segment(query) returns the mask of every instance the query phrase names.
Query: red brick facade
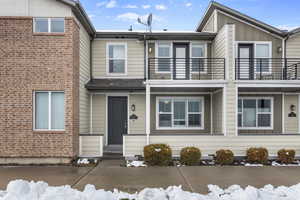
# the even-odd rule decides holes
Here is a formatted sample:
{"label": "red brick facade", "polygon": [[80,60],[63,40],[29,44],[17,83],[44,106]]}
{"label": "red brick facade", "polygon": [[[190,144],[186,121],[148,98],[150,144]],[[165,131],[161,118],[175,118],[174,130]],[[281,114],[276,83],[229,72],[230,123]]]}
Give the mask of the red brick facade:
{"label": "red brick facade", "polygon": [[[33,34],[33,25],[31,17],[0,17],[0,158],[10,157],[25,158],[70,158],[78,155],[79,121],[79,27],[73,18],[66,18],[65,23],[65,34]],[[65,131],[61,132],[37,132],[33,131],[33,92],[36,90],[60,90],[65,92]]]}

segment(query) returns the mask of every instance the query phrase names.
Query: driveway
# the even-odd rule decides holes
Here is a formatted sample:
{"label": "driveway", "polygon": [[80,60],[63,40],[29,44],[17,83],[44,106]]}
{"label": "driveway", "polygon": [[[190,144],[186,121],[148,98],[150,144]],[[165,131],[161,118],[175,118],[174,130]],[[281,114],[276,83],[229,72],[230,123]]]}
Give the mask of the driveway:
{"label": "driveway", "polygon": [[82,190],[86,184],[94,184],[97,189],[101,189],[112,190],[116,188],[125,192],[134,192],[142,189],[146,187],[166,187],[172,185],[182,185],[185,190],[202,193],[207,193],[207,184],[215,184],[224,188],[234,184],[238,184],[244,187],[250,185],[257,187],[261,187],[267,184],[271,184],[276,186],[283,185],[288,186],[300,183],[300,167],[274,167],[270,166],[262,167],[240,167],[236,166],[216,167],[206,167],[202,166],[188,167],[158,167],[136,168],[129,168],[121,167],[122,161],[107,160],[102,162],[96,168],[82,168],[66,166],[45,167],[41,166],[17,167],[0,167],[0,188],[4,190],[9,180],[19,179],[34,180],[36,181],[41,180],[45,181],[54,186],[67,184],[73,186],[74,188]]}

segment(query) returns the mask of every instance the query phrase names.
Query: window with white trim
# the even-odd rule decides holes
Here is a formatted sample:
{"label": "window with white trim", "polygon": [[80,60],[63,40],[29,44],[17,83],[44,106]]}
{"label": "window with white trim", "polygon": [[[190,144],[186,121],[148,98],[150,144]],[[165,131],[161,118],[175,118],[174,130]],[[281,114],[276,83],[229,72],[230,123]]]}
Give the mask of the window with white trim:
{"label": "window with white trim", "polygon": [[34,129],[37,130],[64,130],[64,117],[65,113],[64,104],[64,92],[60,92],[42,91],[40,92],[35,92],[35,106],[34,113],[35,125]]}
{"label": "window with white trim", "polygon": [[108,73],[111,74],[125,74],[126,72],[126,65],[127,59],[126,61],[127,55],[127,45],[122,43],[114,43],[116,44],[111,43],[107,45],[107,49],[108,65]]}
{"label": "window with white trim", "polygon": [[165,43],[161,42],[163,43],[157,43],[157,54],[156,52],[157,60],[157,71],[160,72],[171,72],[171,61],[172,63],[171,56],[171,45],[172,47],[171,43]]}
{"label": "window with white trim", "polygon": [[271,72],[270,62],[271,54],[271,49],[270,44],[266,43],[259,43],[255,44],[255,58],[257,58],[256,61],[256,71],[257,73],[264,72],[262,73]]}
{"label": "window with white trim", "polygon": [[157,127],[160,128],[170,129],[168,128],[181,129],[197,128],[199,129],[203,128],[203,110],[204,102],[203,98],[189,97],[190,98],[176,97],[161,97],[157,99]]}
{"label": "window with white trim", "polygon": [[204,59],[206,56],[206,44],[203,44],[191,43],[191,71],[194,72],[205,72],[206,70],[206,66],[205,59]]}
{"label": "window with white trim", "polygon": [[238,103],[238,127],[248,129],[246,128],[255,129],[261,129],[268,128],[268,129],[272,128],[273,124],[273,98],[262,98],[258,97],[254,98],[250,97],[245,97],[243,98],[239,98]]}
{"label": "window with white trim", "polygon": [[65,19],[63,18],[34,18],[33,23],[34,21],[34,32],[39,33],[64,33],[65,31]]}

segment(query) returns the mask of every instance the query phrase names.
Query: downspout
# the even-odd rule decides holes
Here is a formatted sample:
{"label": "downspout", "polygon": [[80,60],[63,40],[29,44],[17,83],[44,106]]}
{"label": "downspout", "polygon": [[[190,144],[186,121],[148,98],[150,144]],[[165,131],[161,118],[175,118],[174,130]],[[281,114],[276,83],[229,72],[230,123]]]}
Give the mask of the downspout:
{"label": "downspout", "polygon": [[[147,79],[149,75],[148,76],[147,65],[147,48],[146,35],[144,32],[143,36],[144,44],[144,80],[146,84],[146,102],[149,101],[149,99],[147,99],[147,92],[149,92],[148,90]],[[149,133],[150,134],[148,130],[149,128],[147,124],[147,123],[150,124],[148,123],[150,122],[146,121],[146,145],[149,145],[150,143],[150,137]],[[146,120],[150,120],[147,116],[149,116],[149,114],[147,114],[147,110],[149,113],[148,107],[147,109],[148,104],[146,103]]]}
{"label": "downspout", "polygon": [[93,45],[93,42],[95,37],[95,33],[90,40],[90,81],[93,82],[93,52],[92,54],[93,50],[92,51],[93,47],[92,49]]}

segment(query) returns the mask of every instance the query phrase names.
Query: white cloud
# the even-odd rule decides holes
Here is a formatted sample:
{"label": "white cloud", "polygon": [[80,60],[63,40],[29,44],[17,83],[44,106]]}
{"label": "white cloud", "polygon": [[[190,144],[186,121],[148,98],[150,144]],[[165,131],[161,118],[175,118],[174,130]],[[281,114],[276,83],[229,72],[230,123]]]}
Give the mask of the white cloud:
{"label": "white cloud", "polygon": [[116,7],[117,3],[116,0],[111,0],[106,4],[106,8],[112,8]]}
{"label": "white cloud", "polygon": [[165,10],[168,8],[163,4],[157,4],[156,6],[155,4],[155,9],[158,10]]}
{"label": "white cloud", "polygon": [[116,0],[111,0],[109,1],[103,1],[96,3],[96,6],[99,7],[105,6],[107,8],[113,8],[117,6],[117,4]]}
{"label": "white cloud", "polygon": [[191,7],[192,5],[193,4],[189,2],[184,5],[187,7]]}
{"label": "white cloud", "polygon": [[284,25],[280,25],[276,27],[282,30],[286,30],[290,31],[299,27],[299,26],[286,24]]}
{"label": "white cloud", "polygon": [[91,14],[90,14],[87,16],[91,19],[95,17],[97,15]]}
{"label": "white cloud", "polygon": [[150,5],[142,5],[142,8],[144,9],[148,9],[152,6]]}
{"label": "white cloud", "polygon": [[[139,15],[136,13],[132,12],[128,12],[126,13],[122,13],[124,14],[117,15],[115,19],[121,21],[128,22],[132,22],[130,23],[134,22],[137,23],[138,16],[139,17],[140,17],[142,21],[146,21],[148,16],[147,14],[145,15]],[[161,17],[154,15],[153,16],[153,21],[158,22],[162,21],[163,19]]]}
{"label": "white cloud", "polygon": [[134,9],[139,7],[136,5],[129,5],[131,4],[124,6],[124,8],[131,8]]}

